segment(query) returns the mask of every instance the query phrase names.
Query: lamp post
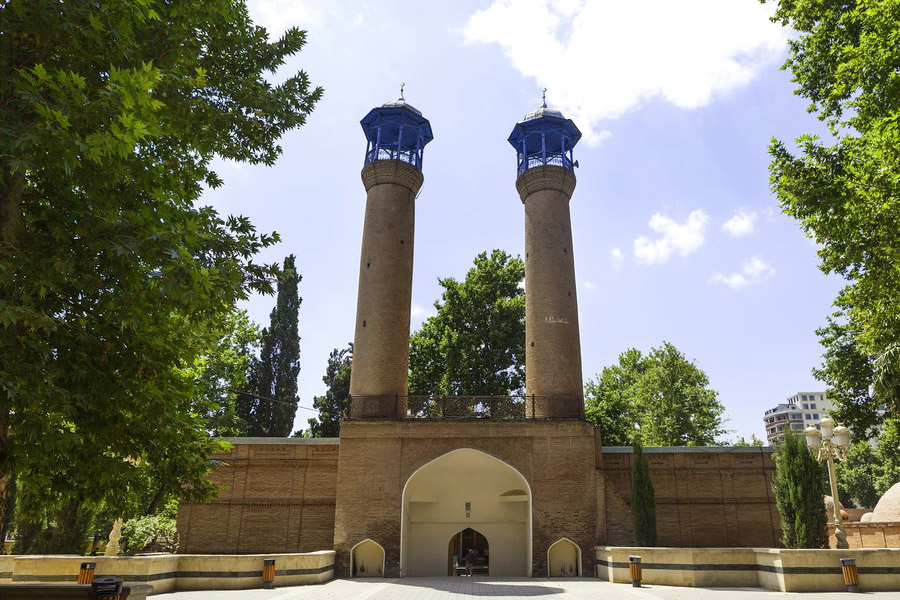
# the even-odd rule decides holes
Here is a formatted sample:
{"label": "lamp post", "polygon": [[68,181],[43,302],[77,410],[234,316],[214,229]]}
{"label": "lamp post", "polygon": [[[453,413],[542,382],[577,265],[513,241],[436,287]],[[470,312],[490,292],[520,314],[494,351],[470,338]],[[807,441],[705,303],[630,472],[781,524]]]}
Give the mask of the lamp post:
{"label": "lamp post", "polygon": [[849,549],[841,516],[842,508],[839,499],[834,464],[834,460],[846,461],[850,440],[850,429],[842,425],[835,426],[834,422],[830,417],[826,416],[819,421],[821,431],[811,426],[806,428],[804,433],[808,447],[818,462],[827,461],[828,472],[834,508],[833,515],[835,530],[835,535],[838,549]]}

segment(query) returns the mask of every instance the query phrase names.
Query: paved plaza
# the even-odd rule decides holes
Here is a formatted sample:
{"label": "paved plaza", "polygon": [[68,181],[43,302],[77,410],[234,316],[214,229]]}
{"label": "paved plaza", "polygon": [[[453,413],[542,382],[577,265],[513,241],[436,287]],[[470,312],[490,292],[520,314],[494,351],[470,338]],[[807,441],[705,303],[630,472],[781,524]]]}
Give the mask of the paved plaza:
{"label": "paved plaza", "polygon": [[627,584],[615,584],[595,579],[558,579],[455,577],[411,578],[378,580],[338,579],[319,585],[288,587],[272,590],[254,590],[179,592],[154,596],[158,600],[390,600],[467,600],[476,597],[513,598],[548,597],[557,600],[758,600],[791,597],[812,600],[845,599],[865,597],[900,600],[900,592],[884,592],[853,594],[841,592],[813,593],[785,593],[753,588],[713,588],[709,589],[665,586],[649,586],[637,589]]}

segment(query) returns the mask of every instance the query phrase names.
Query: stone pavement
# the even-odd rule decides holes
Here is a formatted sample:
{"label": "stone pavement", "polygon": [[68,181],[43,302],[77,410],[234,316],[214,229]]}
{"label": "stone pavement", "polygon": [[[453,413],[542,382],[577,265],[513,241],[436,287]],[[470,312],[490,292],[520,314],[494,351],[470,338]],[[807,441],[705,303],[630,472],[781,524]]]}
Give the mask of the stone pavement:
{"label": "stone pavement", "polygon": [[[695,588],[664,586],[648,586],[638,589],[626,584],[614,584],[597,579],[575,578],[534,579],[530,578],[490,578],[476,577],[411,578],[378,580],[372,579],[336,579],[323,584],[266,590],[259,589],[253,590],[178,592],[153,596],[154,600],[433,600],[469,600],[476,597],[515,598],[546,597],[546,600],[771,600],[788,597],[810,600],[830,600],[859,599],[860,595],[843,592],[803,593],[785,593],[755,588]],[[873,592],[864,596],[881,600],[900,600],[900,592]]]}

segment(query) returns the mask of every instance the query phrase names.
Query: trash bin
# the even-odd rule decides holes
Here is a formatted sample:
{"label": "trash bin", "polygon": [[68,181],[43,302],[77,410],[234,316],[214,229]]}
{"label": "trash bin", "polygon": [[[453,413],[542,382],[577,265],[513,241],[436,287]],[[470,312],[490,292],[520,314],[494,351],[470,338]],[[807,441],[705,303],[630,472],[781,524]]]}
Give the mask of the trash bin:
{"label": "trash bin", "polygon": [[845,584],[848,592],[859,592],[859,573],[855,558],[841,558],[842,572]]}
{"label": "trash bin", "polygon": [[630,575],[632,580],[633,587],[641,587],[642,572],[641,563],[641,556],[637,555],[630,555],[629,558]]}
{"label": "trash bin", "polygon": [[77,580],[77,584],[91,584],[93,580],[96,563],[94,562],[85,562],[81,564]]}
{"label": "trash bin", "polygon": [[91,583],[90,596],[92,600],[97,599],[118,600],[122,592],[123,582],[123,578],[114,576],[104,576],[102,577],[95,577]]}
{"label": "trash bin", "polygon": [[262,577],[264,589],[274,589],[275,565],[275,559],[264,559],[263,564]]}

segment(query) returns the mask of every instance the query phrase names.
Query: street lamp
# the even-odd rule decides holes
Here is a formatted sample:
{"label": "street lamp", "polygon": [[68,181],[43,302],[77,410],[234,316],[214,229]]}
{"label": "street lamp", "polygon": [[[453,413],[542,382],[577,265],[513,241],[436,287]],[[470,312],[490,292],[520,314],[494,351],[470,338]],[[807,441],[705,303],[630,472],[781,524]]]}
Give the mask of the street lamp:
{"label": "street lamp", "polygon": [[834,464],[834,460],[846,461],[850,440],[850,429],[842,425],[835,426],[834,422],[830,417],[826,416],[819,421],[820,430],[812,426],[806,428],[804,433],[808,447],[818,462],[827,461],[829,479],[833,501],[835,534],[838,549],[849,549],[841,516],[842,508],[839,499]]}

